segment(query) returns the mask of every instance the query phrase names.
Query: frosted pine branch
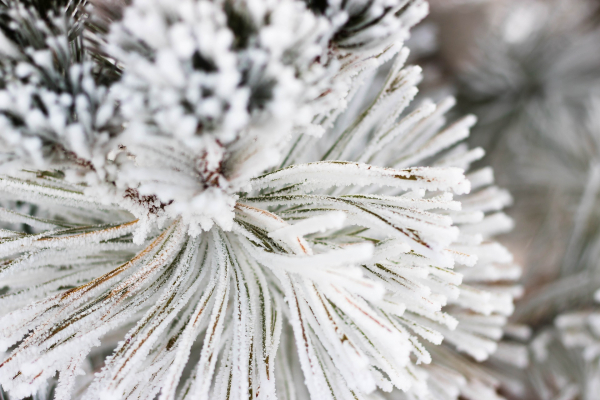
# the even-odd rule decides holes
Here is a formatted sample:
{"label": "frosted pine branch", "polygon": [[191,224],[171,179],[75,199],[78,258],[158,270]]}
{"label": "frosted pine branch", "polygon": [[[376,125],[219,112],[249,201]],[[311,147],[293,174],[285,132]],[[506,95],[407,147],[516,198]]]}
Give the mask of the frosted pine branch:
{"label": "frosted pine branch", "polygon": [[[129,5],[113,2],[91,2],[89,6],[55,3],[50,11],[10,1],[2,7],[2,87],[0,91],[3,150],[1,171],[0,310],[0,385],[15,399],[51,391],[57,399],[80,398],[200,399],[245,398],[376,399],[382,391],[418,399],[479,398],[495,392],[496,383],[479,371],[476,363],[494,354],[519,288],[515,283],[520,271],[507,250],[492,237],[511,228],[511,222],[501,211],[511,200],[509,194],[493,185],[491,169],[469,171],[470,164],[484,155],[461,144],[475,120],[471,116],[450,124],[443,118],[453,99],[435,105],[429,101],[407,110],[421,76],[418,67],[403,67],[408,51],[401,48],[410,28],[427,12],[423,1],[316,3],[293,0],[232,2],[135,0]],[[372,72],[391,59],[393,66],[373,102],[365,102],[358,88],[371,84]]]}

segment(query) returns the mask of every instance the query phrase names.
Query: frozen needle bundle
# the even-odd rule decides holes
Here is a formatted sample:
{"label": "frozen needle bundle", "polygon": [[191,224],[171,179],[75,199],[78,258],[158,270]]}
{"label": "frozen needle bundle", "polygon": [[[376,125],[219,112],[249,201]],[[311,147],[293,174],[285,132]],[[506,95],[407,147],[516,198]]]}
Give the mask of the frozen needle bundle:
{"label": "frozen needle bundle", "polygon": [[[408,53],[401,45],[428,7],[420,0],[331,1],[267,0],[149,0],[86,2],[4,0],[0,5],[0,190],[1,201],[0,282],[0,385],[13,398],[23,398],[45,389],[57,399],[77,398],[92,399],[377,399],[396,388],[392,396],[415,399],[494,398],[494,384],[474,366],[495,351],[518,288],[513,282],[520,275],[509,252],[492,238],[512,225],[501,211],[511,196],[494,186],[490,168],[465,173],[484,152],[461,145],[475,119],[470,116],[448,125],[443,116],[454,101],[408,108],[421,75],[418,67],[402,67]],[[90,356],[97,348],[112,350],[99,366],[90,368]],[[380,88],[371,77],[383,64],[390,71]]]}

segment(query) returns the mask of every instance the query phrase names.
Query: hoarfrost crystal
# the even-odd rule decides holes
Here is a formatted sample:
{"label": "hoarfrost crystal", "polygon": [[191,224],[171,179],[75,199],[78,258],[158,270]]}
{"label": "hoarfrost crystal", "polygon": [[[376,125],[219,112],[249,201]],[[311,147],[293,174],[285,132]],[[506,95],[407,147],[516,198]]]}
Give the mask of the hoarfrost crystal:
{"label": "hoarfrost crystal", "polygon": [[[510,202],[509,194],[494,186],[490,168],[465,173],[484,153],[461,144],[475,120],[469,116],[448,125],[443,115],[453,104],[453,99],[411,107],[421,69],[403,65],[409,52],[401,47],[409,29],[425,15],[428,6],[420,0],[327,2],[273,1],[132,0],[131,4],[107,1],[84,4],[9,1],[0,6],[1,87],[0,92],[1,162],[0,323],[0,385],[14,398],[54,393],[54,398],[117,399],[188,399],[252,398],[375,399],[395,389],[393,396],[424,399],[495,396],[494,385],[470,358],[481,362],[495,351],[519,287],[513,284],[521,272],[506,249],[492,239],[512,226],[501,210]],[[390,70],[380,88],[375,77],[377,70]]]}

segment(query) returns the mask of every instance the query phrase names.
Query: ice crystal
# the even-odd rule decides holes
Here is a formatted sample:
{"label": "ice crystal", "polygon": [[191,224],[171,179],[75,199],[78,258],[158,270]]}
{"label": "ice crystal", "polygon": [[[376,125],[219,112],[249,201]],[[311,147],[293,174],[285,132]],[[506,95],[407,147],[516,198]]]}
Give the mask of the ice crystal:
{"label": "ice crystal", "polygon": [[[14,398],[51,393],[57,399],[147,399],[294,398],[332,399],[379,398],[382,391],[417,399],[493,398],[496,383],[475,366],[495,351],[519,287],[514,284],[520,273],[509,251],[492,239],[513,225],[501,211],[511,200],[507,192],[494,186],[490,168],[466,172],[484,153],[462,144],[475,120],[471,115],[448,125],[443,114],[455,103],[452,99],[409,107],[420,78],[420,68],[403,65],[409,52],[401,47],[409,29],[426,14],[426,3],[418,0],[315,2],[292,0],[202,1],[135,0],[80,3],[7,1],[0,6],[1,87],[0,92],[1,162],[0,323],[0,385]],[[374,78],[376,70],[389,70],[382,85]]]}

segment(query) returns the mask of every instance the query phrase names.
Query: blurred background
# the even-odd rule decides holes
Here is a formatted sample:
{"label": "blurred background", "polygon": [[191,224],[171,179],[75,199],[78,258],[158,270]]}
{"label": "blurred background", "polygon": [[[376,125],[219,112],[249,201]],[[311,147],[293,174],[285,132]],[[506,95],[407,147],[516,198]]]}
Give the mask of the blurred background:
{"label": "blurred background", "polygon": [[515,223],[515,229],[501,239],[515,255],[515,259],[523,268],[523,294],[516,307],[513,322],[516,330],[512,338],[506,338],[505,345],[523,346],[529,359],[527,368],[514,360],[492,361],[490,369],[501,384],[500,393],[509,398],[532,399],[600,399],[600,306],[600,189],[600,0],[430,0],[431,14],[415,31],[409,43],[411,62],[423,66],[422,95],[436,99],[451,95],[457,98],[456,115],[475,114],[479,120],[471,135],[471,146],[482,146],[488,155],[481,164],[492,165],[499,185],[509,189],[513,196],[513,206],[508,210]]}

